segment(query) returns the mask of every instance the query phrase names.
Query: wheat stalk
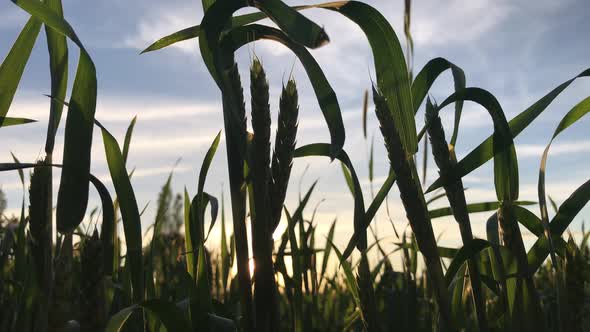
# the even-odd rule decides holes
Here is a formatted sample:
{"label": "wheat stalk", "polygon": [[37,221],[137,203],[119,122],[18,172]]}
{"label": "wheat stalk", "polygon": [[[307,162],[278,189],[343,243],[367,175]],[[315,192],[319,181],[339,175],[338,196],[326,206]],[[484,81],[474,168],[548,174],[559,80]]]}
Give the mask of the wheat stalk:
{"label": "wheat stalk", "polygon": [[270,176],[270,127],[271,123],[269,101],[269,87],[263,67],[258,59],[254,59],[250,70],[251,86],[251,107],[253,135],[252,143],[251,160],[249,169],[251,177],[254,204],[254,208],[251,212],[252,218],[253,251],[256,268],[254,272],[254,297],[256,324],[256,331],[276,331],[279,327],[278,292],[274,276],[274,271],[272,257],[273,242],[268,210],[269,200],[268,192]]}
{"label": "wheat stalk", "polygon": [[428,275],[432,284],[444,324],[450,329],[452,325],[449,298],[436,242],[423,193],[419,181],[413,159],[404,149],[392,115],[383,96],[373,86],[373,91],[376,113],[384,139],[391,166],[397,176],[397,185],[399,189],[401,199],[411,227],[417,241],[420,250],[425,259]]}
{"label": "wheat stalk", "polygon": [[296,83],[291,78],[283,88],[280,99],[279,108],[278,124],[276,135],[271,169],[272,179],[271,194],[272,224],[273,230],[279,223],[292,167],[293,153],[295,148],[298,125],[298,114],[299,110],[298,101],[298,93]]}
{"label": "wheat stalk", "polygon": [[[455,219],[458,223],[463,244],[468,244],[473,238],[464,190],[463,184],[461,178],[453,178],[453,170],[456,165],[456,159],[452,150],[450,150],[445,137],[445,133],[436,107],[428,98],[426,109],[426,124],[432,147],[432,151],[435,162],[439,169],[442,177],[453,181],[445,181],[444,188]],[[469,274],[480,331],[488,331],[485,313],[485,300],[481,285],[481,277],[478,269],[476,260],[472,258],[468,263]]]}
{"label": "wheat stalk", "polygon": [[81,261],[81,320],[80,318],[81,331],[99,331],[103,329],[107,320],[107,316],[104,293],[103,255],[102,244],[99,238],[97,229],[95,229],[92,236],[87,238],[83,243],[80,257]]}
{"label": "wheat stalk", "polygon": [[29,208],[30,228],[32,253],[34,261],[37,280],[37,285],[41,294],[35,319],[35,328],[41,331],[45,331],[48,326],[48,316],[50,299],[52,295],[53,277],[52,255],[53,237],[51,217],[51,208],[50,193],[52,189],[50,181],[51,175],[50,168],[46,166],[45,161],[38,161],[37,165],[31,175],[31,182],[29,190],[29,196],[30,204]]}
{"label": "wheat stalk", "polygon": [[251,281],[249,268],[248,245],[247,233],[245,221],[246,215],[246,186],[244,176],[244,167],[247,137],[245,109],[243,91],[237,65],[235,62],[231,67],[224,71],[224,79],[225,87],[222,91],[223,111],[226,140],[226,147],[230,186],[230,194],[232,206],[233,226],[234,232],[240,296],[242,315],[242,327],[247,331],[253,331],[252,308],[252,298]]}

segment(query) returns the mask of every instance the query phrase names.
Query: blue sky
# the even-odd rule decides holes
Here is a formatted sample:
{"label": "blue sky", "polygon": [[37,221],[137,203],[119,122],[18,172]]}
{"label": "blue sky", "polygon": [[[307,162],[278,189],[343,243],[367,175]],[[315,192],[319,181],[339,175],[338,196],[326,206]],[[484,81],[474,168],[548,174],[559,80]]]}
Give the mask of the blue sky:
{"label": "blue sky", "polygon": [[[127,166],[136,169],[133,182],[140,208],[149,204],[143,219],[144,230],[153,222],[158,192],[178,157],[182,159],[175,169],[174,190],[181,191],[185,185],[192,194],[196,191],[197,173],[208,145],[222,126],[220,94],[206,70],[194,39],[154,53],[139,55],[141,50],[162,36],[200,22],[202,15],[200,1],[104,0],[91,3],[63,0],[65,15],[89,51],[97,67],[99,83],[97,117],[121,142],[127,125],[135,114],[138,118]],[[496,95],[510,119],[559,84],[590,67],[590,48],[584,32],[590,31],[590,4],[586,1],[506,1],[476,0],[458,1],[416,1],[413,5],[412,29],[415,45],[414,73],[430,59],[441,55],[465,70],[468,86],[482,87]],[[360,29],[337,14],[320,10],[309,10],[304,14],[324,26],[332,43],[311,52],[321,65],[338,96],[346,129],[346,146],[365,189],[365,198],[370,197],[367,166],[368,146],[362,135],[361,120],[362,95],[375,75],[369,46]],[[35,118],[39,123],[2,129],[0,154],[5,162],[11,161],[10,151],[14,151],[22,161],[32,161],[42,156],[48,113],[48,99],[42,95],[50,91],[46,42],[42,31],[27,67],[9,115]],[[298,83],[301,107],[298,145],[328,141],[329,136],[307,77],[300,64],[288,50],[272,42],[258,42],[238,51],[237,57],[248,99],[248,65],[254,53],[262,60],[269,78],[274,121],[281,85],[292,72]],[[339,165],[324,158],[308,158],[295,161],[287,207],[295,209],[300,178],[307,167],[302,183],[303,191],[315,180],[320,179],[311,206],[323,199],[317,217],[319,232],[326,232],[332,220],[337,217],[338,244],[345,243],[352,229],[352,199],[345,185]],[[559,120],[574,105],[590,94],[590,78],[575,81],[516,141],[521,179],[521,199],[537,200],[536,183],[541,154]],[[547,174],[547,191],[559,204],[590,176],[590,139],[587,120],[583,120],[557,139],[551,150]],[[493,131],[487,112],[475,104],[466,103],[457,150],[460,159]],[[4,57],[29,16],[9,1],[0,3],[0,56]],[[469,203],[494,199],[492,169],[490,163],[465,178]],[[208,178],[206,191],[218,195],[227,184],[225,148],[222,142]],[[385,178],[388,165],[374,113],[369,114],[369,133],[375,135],[376,189]],[[366,1],[379,9],[390,20],[403,43],[403,1]],[[22,192],[16,173],[2,173],[0,183],[9,200],[9,213],[18,210]],[[92,169],[110,188],[101,137],[95,131]],[[452,219],[434,220],[435,231],[442,234],[443,243],[457,245],[458,232]],[[447,73],[440,78],[431,93],[439,102],[452,92],[452,76]],[[390,201],[393,219],[400,229],[406,225],[397,192],[393,189]],[[486,213],[473,217],[474,233],[484,237]],[[381,212],[377,220],[380,235],[392,235],[391,227]],[[77,61],[77,48],[70,43],[70,85]],[[590,211],[585,207],[571,230],[577,230]],[[58,133],[57,151],[62,148],[63,126]],[[437,172],[430,164],[428,179],[433,181]],[[96,195],[91,192],[91,207],[99,204]],[[420,111],[416,123],[421,126],[423,119]],[[453,118],[443,119],[449,129]]]}

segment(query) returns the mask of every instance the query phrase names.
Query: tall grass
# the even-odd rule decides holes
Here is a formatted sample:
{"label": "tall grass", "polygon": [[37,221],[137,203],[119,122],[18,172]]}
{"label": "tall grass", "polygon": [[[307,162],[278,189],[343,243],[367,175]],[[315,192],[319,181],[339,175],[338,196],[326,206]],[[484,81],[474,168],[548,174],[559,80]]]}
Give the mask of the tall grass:
{"label": "tall grass", "polygon": [[[135,120],[131,122],[122,144],[95,118],[97,74],[91,57],[65,17],[61,1],[12,0],[31,16],[0,67],[0,126],[22,125],[35,120],[6,117],[42,25],[46,29],[51,78],[45,157],[39,162],[12,161],[0,164],[0,171],[17,170],[24,189],[20,216],[2,218],[0,230],[0,305],[0,329],[19,331],[99,330],[116,331],[315,331],[429,331],[434,330],[581,331],[587,328],[588,245],[588,233],[577,243],[569,236],[567,243],[562,235],[590,198],[590,181],[586,181],[564,201],[550,221],[545,190],[546,165],[551,142],[590,111],[590,98],[583,99],[566,114],[557,127],[540,161],[538,186],[540,218],[527,207],[535,203],[519,201],[518,159],[513,141],[576,79],[590,75],[589,69],[561,84],[508,122],[499,101],[487,90],[466,86],[465,74],[458,66],[440,57],[432,60],[413,76],[413,45],[410,30],[410,2],[406,0],[405,35],[408,42],[405,54],[394,30],[378,10],[357,0],[291,7],[278,0],[259,1],[203,1],[204,15],[201,23],[160,39],[143,52],[154,51],[186,39],[198,38],[202,58],[220,92],[227,159],[232,234],[227,226],[225,200],[205,191],[206,178],[221,138],[219,133],[203,158],[197,188],[185,188],[183,194],[174,195],[170,174],[160,193],[151,239],[147,242],[127,162]],[[377,73],[372,100],[388,155],[375,155],[371,144],[369,167],[372,197],[367,208],[360,179],[344,146],[345,132],[337,95],[309,49],[324,47],[330,39],[324,30],[299,12],[311,8],[331,10],[360,26],[370,45]],[[256,58],[250,65],[251,133],[248,128],[244,91],[234,54],[240,47],[264,38],[285,45],[298,57],[311,83],[330,136],[330,143],[318,142],[296,148],[299,112],[297,84],[290,78],[281,92],[274,148],[271,144],[271,118],[269,85],[262,62]],[[294,159],[318,155],[339,160],[354,201],[354,219],[333,221],[327,236],[316,231],[320,222],[308,208],[316,187],[315,183],[301,196],[296,207],[284,206]],[[370,242],[367,231],[396,182],[410,229],[400,235],[393,251],[387,252],[373,227],[374,242]],[[472,101],[488,110],[495,130],[460,161],[455,157],[463,102]],[[470,204],[461,179],[492,159],[497,200]],[[426,101],[426,124],[417,131],[415,118],[436,79],[449,69],[453,75],[455,91],[439,105]],[[99,127],[114,194],[90,172],[93,127]],[[463,241],[460,248],[442,247],[434,234],[432,220],[444,216],[455,217]],[[421,181],[415,159],[422,138],[425,162],[428,156],[426,136],[430,137],[431,151],[441,176],[425,189],[425,172]],[[69,54],[66,37],[81,51],[70,97],[66,102]],[[372,191],[374,158],[388,159],[391,168],[387,178],[376,193]],[[470,214],[489,211],[487,239],[476,239],[471,231]],[[63,110],[66,115],[63,161],[52,160],[56,134]],[[337,224],[350,223],[355,229],[343,251],[334,244]],[[456,104],[451,140],[447,142],[440,117],[446,106]],[[100,196],[100,214],[87,211],[90,183]],[[57,199],[52,199],[52,168],[62,168]],[[220,249],[215,251],[208,241],[213,227],[221,227]],[[523,242],[522,226],[537,238],[528,251]],[[25,203],[26,184],[23,170],[33,168],[29,189],[29,209]],[[450,207],[431,209],[430,204],[446,195]],[[366,137],[369,103],[366,95],[362,126]],[[281,222],[287,226],[277,242],[272,236]],[[233,16],[243,7],[255,7],[255,13]],[[254,23],[268,17],[278,28]],[[401,258],[404,266],[396,272],[393,261]],[[255,268],[250,275],[250,244]],[[251,221],[251,240],[246,229],[248,215]],[[424,258],[425,270],[418,271],[418,261]],[[331,258],[338,261],[336,269],[329,268]],[[57,205],[54,228],[52,206]],[[550,255],[551,265],[543,264]]]}

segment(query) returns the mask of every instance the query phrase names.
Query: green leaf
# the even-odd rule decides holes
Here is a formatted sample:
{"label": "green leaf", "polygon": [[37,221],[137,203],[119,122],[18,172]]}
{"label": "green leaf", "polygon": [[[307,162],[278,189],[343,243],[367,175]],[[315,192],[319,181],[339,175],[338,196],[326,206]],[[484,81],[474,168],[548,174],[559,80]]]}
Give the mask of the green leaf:
{"label": "green leaf", "polygon": [[[206,179],[209,168],[217,150],[220,140],[221,130],[216,136],[208,150],[203,161],[199,174],[197,195],[196,195],[191,203],[191,212],[195,213],[194,217],[199,231],[198,237],[193,239],[193,241],[205,242],[216,220],[218,211],[218,203],[217,199],[210,195],[203,192]],[[211,221],[209,231],[205,237],[204,232],[204,215],[206,207],[208,203],[211,203]]]}
{"label": "green leaf", "polygon": [[194,223],[191,222],[191,218],[190,214],[191,210],[191,201],[188,193],[185,187],[184,192],[184,218],[185,234],[189,234],[188,236],[185,235],[185,251],[186,259],[187,271],[191,277],[195,278],[195,271],[196,263],[194,257],[194,250],[197,246],[193,242],[193,238],[194,237],[190,236],[193,232],[192,230]]}
{"label": "green leaf", "polygon": [[191,301],[191,305],[196,304],[196,310],[199,314],[195,321],[194,319],[192,323],[206,331],[210,330],[209,327],[209,321],[207,313],[211,312],[211,299],[210,288],[208,278],[208,266],[205,254],[205,248],[202,241],[199,246],[197,266],[196,294],[197,298]]}
{"label": "green leaf", "polygon": [[29,19],[6,57],[0,66],[0,117],[5,117],[8,112],[26,65],[30,56],[31,52],[41,28],[41,22],[34,16]]}
{"label": "green leaf", "polygon": [[353,180],[351,176],[350,172],[347,167],[343,162],[340,163],[342,171],[348,187],[350,191],[354,198],[354,187]]}
{"label": "green leaf", "polygon": [[322,282],[325,277],[325,273],[327,268],[327,266],[332,247],[330,243],[333,241],[335,230],[336,218],[332,223],[329,230],[325,247],[323,254],[320,276],[318,289],[320,287]]}
{"label": "green leaf", "polygon": [[[500,203],[496,201],[488,202],[472,203],[467,205],[467,209],[468,213],[475,213],[496,210],[500,207]],[[452,207],[444,207],[442,208],[434,209],[429,211],[429,216],[431,219],[443,217],[452,215]],[[513,204],[522,205],[533,205],[537,202],[528,201],[517,201]]]}
{"label": "green leaf", "polygon": [[90,173],[91,147],[94,116],[96,108],[96,97],[97,83],[95,66],[83,45],[68,22],[61,17],[53,10],[43,3],[35,0],[11,0],[16,4],[51,28],[56,32],[70,38],[80,49],[80,54],[76,76],[73,85],[66,124],[64,139],[63,167],[58,195],[56,212],[57,230],[62,233],[71,233],[83,219],[87,207],[89,186],[88,178]]}
{"label": "green leaf", "polygon": [[480,239],[473,239],[468,243],[461,247],[454,257],[446,272],[445,277],[447,285],[451,284],[452,280],[456,275],[462,265],[481,251],[486,248],[491,247],[490,242]]}
{"label": "green leaf", "polygon": [[[366,235],[365,218],[364,201],[361,186],[353,166],[348,156],[344,150],[342,150],[335,157],[341,161],[349,169],[352,180],[352,183],[354,203],[354,233],[353,237],[355,240],[350,242],[343,255],[344,259],[348,258],[360,240],[364,238],[362,246],[366,248]],[[330,156],[330,145],[323,143],[316,143],[303,146],[294,151],[294,156],[295,158],[307,156]],[[358,247],[362,250],[365,248]]]}
{"label": "green leaf", "polygon": [[102,131],[104,145],[106,158],[112,181],[119,201],[127,250],[126,253],[126,260],[131,270],[131,278],[133,290],[133,300],[138,302],[144,299],[144,278],[142,258],[142,236],[140,215],[136,199],[124,161],[120,148],[116,140],[105,127],[97,123]]}
{"label": "green leaf", "polygon": [[410,154],[414,154],[417,150],[417,139],[410,84],[408,70],[400,43],[394,30],[379,11],[367,4],[355,1],[344,1],[317,5],[318,8],[324,8],[337,11],[358,25],[364,32],[372,49],[378,88],[385,98],[395,121],[404,149]]}
{"label": "green leaf", "polygon": [[[435,80],[444,72],[449,69],[451,69],[454,81],[454,87],[456,92],[466,87],[466,82],[465,75],[462,69],[445,59],[439,57],[431,60],[426,64],[418,74],[412,84],[412,94],[414,110],[416,114],[419,108]],[[457,101],[455,104],[455,117],[453,131],[451,138],[450,145],[455,146],[458,135],[460,121],[463,105],[463,101]]]}
{"label": "green leaf", "polygon": [[202,163],[199,175],[198,184],[198,194],[203,193],[205,181],[206,181],[207,174],[214,156],[217,150],[220,140],[221,130],[216,136],[208,150]]}
{"label": "green leaf", "polygon": [[[172,45],[179,42],[191,39],[198,38],[201,32],[201,26],[195,25],[181,30],[161,38],[142,51],[141,54],[161,49]],[[258,12],[232,17],[232,26],[234,27],[246,25],[267,18],[266,14],[261,12]],[[299,6],[303,8],[307,6]],[[297,6],[292,8],[297,9]]]}
{"label": "green leaf", "polygon": [[362,121],[363,135],[366,140],[367,137],[367,124],[368,104],[368,90],[365,90],[363,98],[362,118]]}
{"label": "green leaf", "polygon": [[35,120],[24,118],[1,117],[0,117],[0,127],[5,127],[30,123],[37,122],[37,120]]}
{"label": "green leaf", "polygon": [[123,330],[125,323],[134,311],[140,308],[142,308],[150,312],[158,318],[166,328],[169,331],[188,331],[192,330],[187,322],[184,318],[183,312],[173,303],[157,299],[152,299],[123,309],[111,317],[105,330],[107,332],[118,332]]}
{"label": "green leaf", "polygon": [[231,18],[234,12],[248,6],[253,6],[267,14],[269,18],[275,22],[279,27],[283,31],[297,42],[307,47],[314,48],[318,47],[328,41],[327,35],[321,28],[279,0],[270,0],[262,2],[254,2],[250,3],[244,0],[218,0],[207,11],[201,23],[200,27],[203,33],[200,34],[199,43],[201,55],[211,75],[221,88],[221,70],[223,69],[220,62],[222,54],[219,51],[219,45],[220,37],[227,24],[231,22]]}
{"label": "green leaf", "polygon": [[99,194],[101,201],[103,220],[101,224],[100,241],[101,239],[104,261],[103,270],[106,275],[111,275],[113,271],[114,244],[117,239],[115,238],[116,234],[114,231],[115,223],[114,207],[112,198],[106,187],[99,179],[92,175],[90,175],[90,181],[94,186]]}
{"label": "green leaf", "polygon": [[122,154],[125,165],[127,164],[128,155],[132,136],[134,127],[136,123],[137,117],[138,116],[134,116],[128,127],[126,131],[123,147],[123,151]]}
{"label": "green leaf", "polygon": [[[590,179],[574,191],[561,205],[557,213],[553,218],[549,225],[551,234],[554,239],[559,238],[576,216],[587,203],[590,198]],[[537,239],[537,240],[527,254],[530,271],[532,274],[540,267],[549,254],[550,250],[548,240],[544,237]]]}
{"label": "green leaf", "polygon": [[[578,75],[558,86],[525,110],[512,119],[509,123],[512,138],[516,137],[538,117],[542,113],[543,113],[556,97],[568,87],[572,82],[578,78],[590,76],[590,67]],[[490,136],[481,143],[458,163],[457,168],[457,173],[464,175],[468,174],[482,165],[494,156],[493,147],[493,136]],[[439,178],[428,188],[427,193],[432,191],[442,186],[442,179]]]}
{"label": "green leaf", "polygon": [[[191,202],[190,219],[195,222],[195,227],[198,227],[197,231],[198,233],[193,232],[194,227],[191,226],[190,234],[193,238],[193,243],[204,242],[206,241],[217,219],[219,203],[215,197],[205,192],[195,195]],[[204,232],[204,215],[207,205],[210,205],[211,221],[207,233]]]}
{"label": "green leaf", "polygon": [[558,265],[555,257],[553,240],[551,236],[546,198],[545,182],[546,166],[549,150],[554,139],[567,128],[575,123],[587,114],[590,110],[590,97],[588,97],[576,105],[564,116],[555,130],[553,136],[543,152],[539,169],[538,186],[538,194],[542,225],[544,229],[544,234],[549,243],[551,259],[555,268]]}
{"label": "green leaf", "polygon": [[313,49],[321,46],[329,42],[329,38],[323,29],[319,26],[305,17],[296,10],[290,7],[280,0],[266,0],[262,2],[254,2],[254,5],[268,16],[281,30],[286,32],[293,40],[302,45]]}
{"label": "green leaf", "polygon": [[[68,53],[67,42],[65,36],[56,32],[52,28],[45,26],[50,62],[51,86],[51,95],[58,100],[65,100],[67,87],[68,73]],[[51,154],[53,150],[56,135],[64,105],[53,98],[50,105],[50,111],[45,150],[47,154]],[[63,10],[61,0],[45,0],[46,5],[55,12],[59,17],[63,19]]]}

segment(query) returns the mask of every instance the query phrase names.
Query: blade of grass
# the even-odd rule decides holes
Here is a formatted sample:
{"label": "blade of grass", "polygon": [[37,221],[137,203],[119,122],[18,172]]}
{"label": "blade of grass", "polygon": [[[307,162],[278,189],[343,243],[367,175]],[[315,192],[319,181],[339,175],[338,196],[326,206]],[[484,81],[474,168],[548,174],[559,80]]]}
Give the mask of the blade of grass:
{"label": "blade of grass", "polygon": [[556,137],[566,129],[585,116],[590,110],[590,97],[588,97],[573,107],[562,119],[555,130],[553,135],[550,141],[547,145],[543,153],[539,169],[538,184],[538,190],[539,204],[541,216],[541,220],[544,230],[545,236],[549,243],[551,260],[554,268],[557,269],[557,264],[554,247],[550,231],[546,197],[545,183],[546,165],[550,147]]}
{"label": "blade of grass", "polygon": [[128,173],[126,169],[121,151],[116,140],[105,127],[97,123],[102,131],[105,153],[112,181],[119,201],[123,224],[127,250],[126,259],[131,270],[132,292],[134,301],[139,302],[144,299],[144,278],[142,258],[142,238],[140,214],[134,191],[132,187]]}
{"label": "blade of grass", "polygon": [[23,28],[8,54],[0,66],[0,117],[5,117],[9,109],[28,60],[41,28],[41,21],[32,15]]}

